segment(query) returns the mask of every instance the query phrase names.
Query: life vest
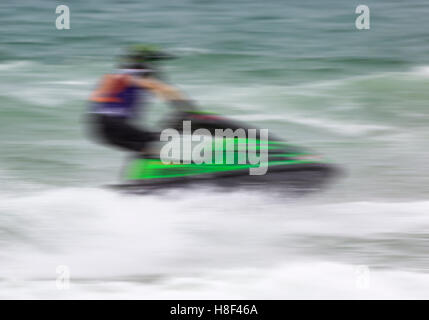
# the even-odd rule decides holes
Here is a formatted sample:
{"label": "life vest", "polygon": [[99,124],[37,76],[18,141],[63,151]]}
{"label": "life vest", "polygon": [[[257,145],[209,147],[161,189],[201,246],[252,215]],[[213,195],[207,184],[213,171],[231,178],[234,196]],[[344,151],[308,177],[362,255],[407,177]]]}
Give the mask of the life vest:
{"label": "life vest", "polygon": [[93,104],[92,111],[93,113],[127,117],[135,117],[139,106],[140,94],[145,90],[140,87],[135,86],[131,81],[131,76],[127,74],[106,74],[103,78],[100,84],[90,97],[90,100]]}

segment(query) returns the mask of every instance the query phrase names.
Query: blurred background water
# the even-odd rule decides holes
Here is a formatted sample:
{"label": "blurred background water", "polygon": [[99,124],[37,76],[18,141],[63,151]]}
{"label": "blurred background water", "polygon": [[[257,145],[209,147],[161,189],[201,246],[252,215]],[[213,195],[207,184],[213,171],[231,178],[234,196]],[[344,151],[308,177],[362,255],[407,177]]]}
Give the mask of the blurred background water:
{"label": "blurred background water", "polygon": [[[336,0],[316,1],[171,1],[74,1],[67,4],[71,11],[71,30],[55,30],[55,1],[3,1],[0,5],[0,147],[0,298],[423,298],[429,295],[429,200],[427,196],[429,191],[429,112],[427,106],[429,99],[429,4],[425,0],[397,1],[365,1],[371,11],[371,30],[360,31],[355,28],[357,2]],[[87,141],[84,123],[87,98],[101,76],[114,68],[115,59],[125,45],[142,42],[157,43],[180,58],[166,63],[165,70],[169,81],[184,90],[204,108],[254,123],[287,138],[290,142],[317,150],[343,167],[347,174],[326,191],[301,199],[275,197],[262,190],[258,193],[235,192],[226,194],[208,190],[177,190],[164,194],[135,197],[120,195],[102,188],[103,184],[116,182],[126,154]],[[69,265],[73,281],[70,290],[58,291],[55,285],[57,265]],[[166,104],[156,102],[146,114],[146,125],[156,127],[156,121],[170,110]],[[368,289],[356,286],[359,265],[369,266],[371,278]]]}

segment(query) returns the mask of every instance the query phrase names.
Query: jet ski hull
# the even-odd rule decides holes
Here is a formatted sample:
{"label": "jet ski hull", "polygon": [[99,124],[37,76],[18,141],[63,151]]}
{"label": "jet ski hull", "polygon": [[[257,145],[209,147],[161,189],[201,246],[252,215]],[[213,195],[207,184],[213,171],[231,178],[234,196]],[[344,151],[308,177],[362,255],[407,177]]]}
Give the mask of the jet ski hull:
{"label": "jet ski hull", "polygon": [[[198,185],[218,186],[225,190],[246,188],[257,189],[267,189],[279,191],[307,191],[318,190],[340,172],[338,168],[322,159],[317,155],[285,142],[269,133],[268,140],[256,140],[259,151],[264,150],[268,151],[268,157],[263,164],[267,167],[267,173],[260,175],[250,175],[250,168],[258,167],[262,164],[241,163],[238,159],[243,150],[237,146],[244,145],[249,146],[249,139],[230,138],[224,139],[225,145],[228,141],[234,143],[234,163],[227,163],[225,151],[216,150],[214,143],[212,148],[213,156],[223,152],[223,162],[206,164],[184,163],[183,159],[175,159],[170,163],[165,163],[161,161],[159,152],[154,152],[151,156],[144,158],[137,156],[131,159],[125,168],[124,173],[125,183],[109,186],[117,189],[134,193],[142,193],[171,187],[175,188],[183,186]],[[212,132],[219,128],[223,128],[235,130],[242,128],[246,131],[250,129],[246,124],[211,114],[203,114],[193,111],[180,112],[164,124],[164,127],[181,130],[183,121],[192,120],[192,129],[204,128]]]}
{"label": "jet ski hull", "polygon": [[146,179],[127,179],[126,183],[109,186],[115,189],[133,193],[144,193],[156,190],[194,186],[202,187],[200,186],[218,187],[225,190],[237,189],[258,190],[269,190],[275,192],[294,192],[301,193],[319,190],[336,176],[339,172],[338,168],[330,164],[322,163],[313,163],[309,162],[302,163],[279,165],[269,167],[268,172],[264,175],[250,175],[247,169],[218,172],[172,176],[167,174],[163,177],[159,176],[155,178],[151,177]]}

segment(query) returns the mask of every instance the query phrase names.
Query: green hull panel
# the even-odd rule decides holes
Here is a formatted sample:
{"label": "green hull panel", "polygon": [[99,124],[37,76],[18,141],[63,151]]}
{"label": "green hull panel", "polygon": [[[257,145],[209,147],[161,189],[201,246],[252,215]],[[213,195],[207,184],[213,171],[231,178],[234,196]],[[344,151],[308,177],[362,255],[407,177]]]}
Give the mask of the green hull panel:
{"label": "green hull panel", "polygon": [[[135,159],[129,165],[125,173],[126,180],[141,180],[167,178],[173,178],[216,173],[223,173],[233,171],[244,170],[248,171],[249,168],[255,168],[261,166],[261,164],[254,165],[250,164],[204,164],[206,163],[198,164],[193,163],[187,164],[165,164],[159,159]],[[302,164],[318,163],[318,161],[312,160],[301,160],[292,159],[288,160],[268,161],[268,167]]]}

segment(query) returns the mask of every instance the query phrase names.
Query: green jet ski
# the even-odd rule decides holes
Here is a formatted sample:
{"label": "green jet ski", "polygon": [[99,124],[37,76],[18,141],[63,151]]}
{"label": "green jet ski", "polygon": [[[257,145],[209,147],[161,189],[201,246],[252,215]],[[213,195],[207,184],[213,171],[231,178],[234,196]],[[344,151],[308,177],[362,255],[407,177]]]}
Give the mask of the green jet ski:
{"label": "green jet ski", "polygon": [[[154,141],[156,151],[143,155],[133,155],[126,164],[123,173],[123,183],[111,187],[133,193],[145,193],[153,190],[194,185],[205,185],[218,186],[223,189],[238,188],[257,188],[299,191],[310,191],[319,189],[338,173],[338,169],[319,155],[313,153],[285,142],[270,133],[263,137],[261,132],[252,135],[250,130],[258,130],[240,122],[229,119],[214,113],[201,112],[192,107],[189,111],[178,110],[164,122],[162,127],[179,134],[183,146],[185,137],[189,133],[193,134],[203,129],[205,138],[211,135],[215,139],[199,139],[199,151],[204,150],[204,158],[213,160],[197,163],[189,159],[189,154],[195,154],[191,147],[188,153],[169,152],[166,157],[162,158],[162,149],[166,144],[158,141]],[[221,137],[221,142],[216,135],[217,130],[228,131],[234,134]],[[184,133],[185,124],[191,124],[192,132]],[[244,137],[236,135],[238,129],[245,133]],[[207,140],[203,144],[200,140]]]}

